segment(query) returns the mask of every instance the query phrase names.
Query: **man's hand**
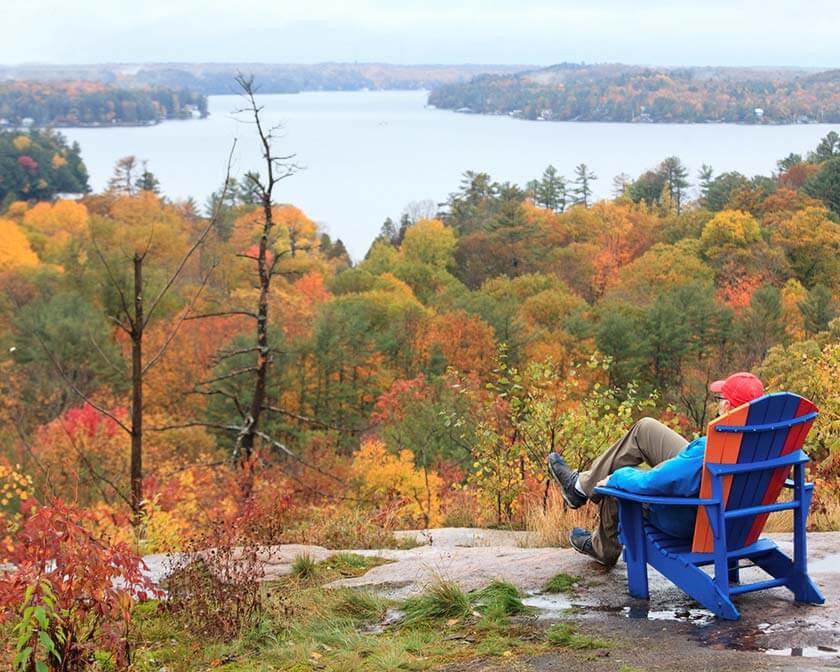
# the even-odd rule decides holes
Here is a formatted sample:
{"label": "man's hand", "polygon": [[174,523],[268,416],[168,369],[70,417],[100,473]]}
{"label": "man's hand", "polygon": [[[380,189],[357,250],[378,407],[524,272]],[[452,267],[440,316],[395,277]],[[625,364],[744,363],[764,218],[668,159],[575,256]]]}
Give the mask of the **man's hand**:
{"label": "man's hand", "polygon": [[606,487],[609,479],[609,476],[600,480],[596,485],[596,487]]}

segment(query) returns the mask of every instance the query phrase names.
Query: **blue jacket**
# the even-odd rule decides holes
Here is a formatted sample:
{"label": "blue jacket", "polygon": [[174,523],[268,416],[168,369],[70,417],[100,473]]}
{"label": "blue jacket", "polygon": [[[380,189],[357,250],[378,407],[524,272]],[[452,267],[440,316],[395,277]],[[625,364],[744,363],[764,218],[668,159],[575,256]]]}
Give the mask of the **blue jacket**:
{"label": "blue jacket", "polygon": [[[679,454],[649,470],[643,470],[632,467],[624,467],[617,470],[610,476],[607,485],[611,487],[642,495],[682,497],[698,497],[706,443],[706,437],[699,437],[687,445]],[[693,535],[696,512],[696,506],[680,506],[650,505],[647,517],[654,526],[675,537],[689,537]]]}

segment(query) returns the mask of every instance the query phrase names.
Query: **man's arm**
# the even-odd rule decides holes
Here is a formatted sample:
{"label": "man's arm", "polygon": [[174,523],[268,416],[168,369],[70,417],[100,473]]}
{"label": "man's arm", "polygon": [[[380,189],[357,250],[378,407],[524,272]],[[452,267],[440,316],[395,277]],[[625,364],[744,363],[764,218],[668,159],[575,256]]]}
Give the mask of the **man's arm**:
{"label": "man's arm", "polygon": [[683,451],[675,457],[662,463],[651,469],[646,471],[633,467],[626,467],[616,470],[609,478],[606,484],[611,487],[642,495],[681,496],[695,496],[699,491],[705,447],[705,439],[698,439],[693,442]]}

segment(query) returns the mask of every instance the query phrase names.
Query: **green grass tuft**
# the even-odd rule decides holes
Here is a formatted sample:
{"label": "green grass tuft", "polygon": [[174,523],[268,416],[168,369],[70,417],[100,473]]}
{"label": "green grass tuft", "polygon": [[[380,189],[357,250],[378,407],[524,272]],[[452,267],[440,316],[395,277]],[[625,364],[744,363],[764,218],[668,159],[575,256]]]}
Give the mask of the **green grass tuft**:
{"label": "green grass tuft", "polygon": [[402,622],[406,625],[412,626],[430,622],[441,619],[464,618],[472,612],[470,601],[468,597],[455,583],[439,580],[432,585],[422,595],[406,600],[404,604],[405,617]]}
{"label": "green grass tuft", "polygon": [[361,621],[379,620],[383,617],[386,607],[386,600],[368,592],[348,589],[338,600],[331,610],[337,615]]}
{"label": "green grass tuft", "polygon": [[507,615],[514,615],[523,613],[526,609],[521,599],[518,589],[512,583],[496,580],[476,594],[476,600],[480,610]]}
{"label": "green grass tuft", "polygon": [[370,568],[392,562],[376,556],[364,556],[353,553],[344,552],[335,554],[318,564],[319,580],[324,583],[343,577],[354,577],[364,575]]}
{"label": "green grass tuft", "polygon": [[578,649],[608,648],[612,645],[607,641],[590,635],[579,634],[573,626],[567,623],[556,623],[546,630],[546,638],[552,645]]}
{"label": "green grass tuft", "polygon": [[571,590],[574,585],[579,582],[580,578],[564,573],[559,573],[548,581],[543,588],[543,593],[551,593],[553,594],[567,592]]}
{"label": "green grass tuft", "polygon": [[364,570],[377,563],[371,561],[374,559],[359,554],[347,552],[341,552],[330,556],[324,563],[339,570],[343,568],[351,570]]}
{"label": "green grass tuft", "polygon": [[306,581],[313,579],[317,571],[315,561],[310,554],[306,554],[299,555],[295,558],[291,568],[291,574],[299,580]]}

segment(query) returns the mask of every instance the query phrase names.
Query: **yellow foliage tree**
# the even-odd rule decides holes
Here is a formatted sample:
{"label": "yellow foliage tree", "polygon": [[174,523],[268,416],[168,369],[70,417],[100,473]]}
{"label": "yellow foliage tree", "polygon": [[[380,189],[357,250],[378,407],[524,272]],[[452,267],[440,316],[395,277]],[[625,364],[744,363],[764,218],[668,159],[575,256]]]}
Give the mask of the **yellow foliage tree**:
{"label": "yellow foliage tree", "polygon": [[405,448],[396,455],[387,451],[384,443],[378,440],[370,440],[364,442],[354,456],[351,473],[359,481],[362,495],[383,508],[396,507],[399,520],[404,524],[421,524],[425,527],[432,527],[439,524],[441,518],[439,494],[444,482],[436,472],[416,467],[413,452]]}
{"label": "yellow foliage tree", "polygon": [[705,225],[700,239],[701,249],[707,257],[712,258],[735,248],[745,248],[760,239],[760,229],[757,221],[752,215],[746,212],[733,210],[726,210],[719,213]]}
{"label": "yellow foliage tree", "polygon": [[406,260],[419,262],[440,269],[445,269],[452,259],[456,243],[454,231],[439,220],[433,219],[419,220],[419,221],[407,230],[401,246],[401,253]]}
{"label": "yellow foliage tree", "polygon": [[32,249],[28,240],[15,222],[9,219],[0,218],[0,240],[2,244],[0,248],[0,271],[37,266],[40,261]]}
{"label": "yellow foliage tree", "polygon": [[87,230],[89,219],[87,208],[83,205],[70,200],[60,200],[53,204],[46,202],[40,202],[23,214],[23,224],[35,248],[44,259],[54,263],[60,263],[59,253],[73,240],[79,241],[85,234]]}

